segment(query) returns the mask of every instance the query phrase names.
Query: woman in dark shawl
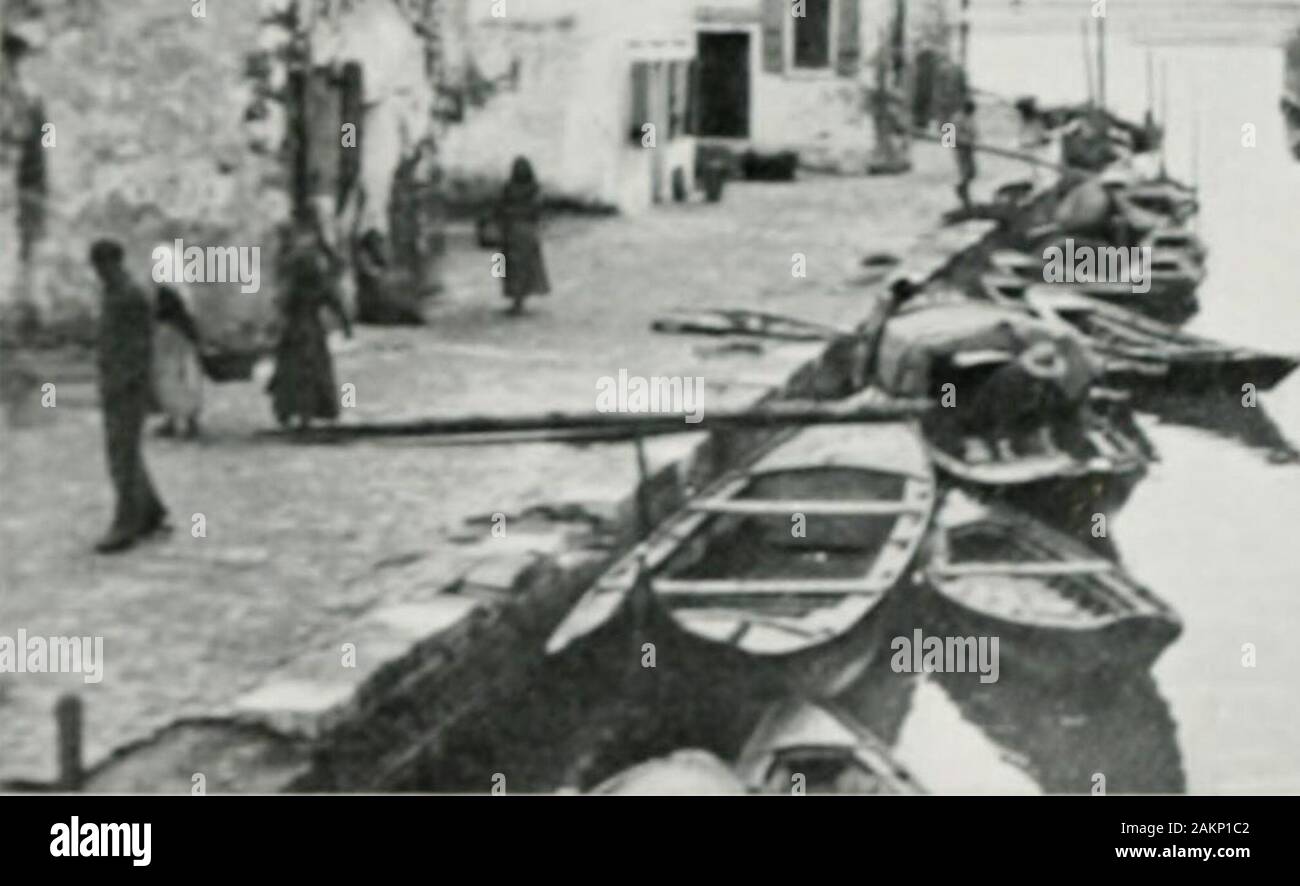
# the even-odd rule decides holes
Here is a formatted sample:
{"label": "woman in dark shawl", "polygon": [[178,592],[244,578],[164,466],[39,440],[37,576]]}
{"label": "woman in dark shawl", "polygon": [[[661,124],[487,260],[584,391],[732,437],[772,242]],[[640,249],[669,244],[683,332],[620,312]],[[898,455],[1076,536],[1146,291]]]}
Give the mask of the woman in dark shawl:
{"label": "woman in dark shawl", "polygon": [[325,327],[320,317],[321,308],[328,308],[337,315],[346,335],[351,339],[352,329],[336,287],[337,266],[318,231],[308,225],[300,225],[294,229],[285,253],[281,276],[286,288],[281,303],[284,325],[277,347],[275,372],[266,389],[272,396],[275,415],[281,426],[287,426],[296,418],[300,428],[306,428],[313,419],[335,419],[339,416],[340,392],[335,382]]}
{"label": "woman in dark shawl", "polygon": [[499,214],[504,245],[505,273],[503,280],[503,295],[514,302],[508,312],[514,314],[521,313],[527,295],[548,295],[550,288],[541,250],[539,231],[541,211],[541,194],[531,165],[525,157],[518,157],[514,162],[510,179],[503,191]]}

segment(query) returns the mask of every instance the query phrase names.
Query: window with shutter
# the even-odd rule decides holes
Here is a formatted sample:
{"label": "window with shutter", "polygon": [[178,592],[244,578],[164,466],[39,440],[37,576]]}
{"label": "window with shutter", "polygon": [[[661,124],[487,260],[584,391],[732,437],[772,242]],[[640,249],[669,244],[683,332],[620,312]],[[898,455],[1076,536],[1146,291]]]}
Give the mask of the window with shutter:
{"label": "window with shutter", "polygon": [[827,69],[831,64],[832,0],[803,0],[803,16],[793,16],[793,66],[798,69]]}
{"label": "window with shutter", "polygon": [[838,7],[836,72],[841,76],[850,77],[856,76],[860,69],[862,49],[861,40],[861,0],[839,0]]}
{"label": "window with shutter", "polygon": [[762,0],[762,64],[764,72],[780,74],[785,72],[785,46],[784,42],[787,22],[791,17],[791,0]]}

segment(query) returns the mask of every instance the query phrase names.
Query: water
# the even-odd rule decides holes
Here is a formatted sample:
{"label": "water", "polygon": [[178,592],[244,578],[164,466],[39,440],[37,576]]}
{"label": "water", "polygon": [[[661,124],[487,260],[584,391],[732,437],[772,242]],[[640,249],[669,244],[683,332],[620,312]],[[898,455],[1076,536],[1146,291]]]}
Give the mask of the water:
{"label": "water", "polygon": [[[935,791],[1090,791],[1097,772],[1105,776],[1108,790],[1157,790],[1219,793],[1300,792],[1300,718],[1293,713],[1300,690],[1300,646],[1293,635],[1300,622],[1300,567],[1293,528],[1300,513],[1300,466],[1271,463],[1267,451],[1221,433],[1143,419],[1162,459],[1109,528],[1129,570],[1174,606],[1185,619],[1185,632],[1154,667],[1151,680],[1120,689],[1119,696],[1090,699],[1045,695],[1028,686],[999,684],[981,691],[955,680],[913,686],[898,726],[894,749]],[[1300,166],[1289,156],[1277,103],[1282,81],[1281,49],[1257,42],[1262,35],[1282,35],[1283,24],[1261,27],[1254,17],[1250,28],[1214,31],[1233,39],[1207,42],[1205,29],[1162,35],[1151,50],[1156,74],[1167,70],[1170,173],[1202,184],[1201,236],[1210,244],[1209,275],[1199,291],[1203,309],[1187,328],[1218,338],[1284,352],[1300,351],[1300,241]],[[1086,92],[1077,19],[1058,21],[1047,36],[1029,35],[1010,17],[975,25],[971,51],[972,80],[983,90],[1009,95],[1037,92],[1047,103],[1075,100]],[[1112,9],[1108,70],[1110,105],[1136,120],[1146,107],[1147,47]],[[1266,415],[1246,414],[1238,397],[1202,405],[1202,422],[1236,430],[1272,422],[1291,441],[1300,440],[1300,380],[1294,377],[1260,399]],[[1242,146],[1245,125],[1254,125],[1256,147]],[[1256,667],[1243,666],[1245,644],[1254,644]]]}

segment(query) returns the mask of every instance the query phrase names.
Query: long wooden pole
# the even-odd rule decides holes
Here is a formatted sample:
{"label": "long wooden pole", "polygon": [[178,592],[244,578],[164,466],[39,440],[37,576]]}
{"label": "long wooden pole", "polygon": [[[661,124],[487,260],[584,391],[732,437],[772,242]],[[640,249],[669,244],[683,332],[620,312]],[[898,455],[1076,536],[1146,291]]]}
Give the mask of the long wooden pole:
{"label": "long wooden pole", "polygon": [[1145,64],[1146,72],[1146,102],[1147,120],[1150,121],[1154,119],[1154,88],[1153,55],[1149,46],[1146,50]]}
{"label": "long wooden pole", "polygon": [[1168,68],[1167,59],[1161,59],[1161,124],[1164,134],[1161,140],[1160,159],[1160,178],[1168,180],[1167,157],[1167,147],[1170,133],[1168,107]]}
{"label": "long wooden pole", "polygon": [[520,415],[431,418],[400,422],[336,425],[302,430],[264,431],[264,436],[306,443],[339,443],[365,440],[411,438],[445,438],[477,443],[493,435],[534,435],[533,440],[634,440],[639,437],[726,429],[864,423],[886,423],[917,417],[934,406],[926,399],[898,399],[879,404],[863,405],[808,401],[778,402],[746,410],[705,412],[698,423],[687,423],[683,414],[645,413],[537,413]]}

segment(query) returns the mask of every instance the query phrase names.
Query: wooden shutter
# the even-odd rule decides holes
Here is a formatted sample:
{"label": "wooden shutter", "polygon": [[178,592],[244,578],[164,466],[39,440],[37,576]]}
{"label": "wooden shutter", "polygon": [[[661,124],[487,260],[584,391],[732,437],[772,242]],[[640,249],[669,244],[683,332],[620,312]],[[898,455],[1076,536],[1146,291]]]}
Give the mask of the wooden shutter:
{"label": "wooden shutter", "polygon": [[764,72],[780,74],[785,70],[784,38],[787,21],[790,17],[790,0],[763,0],[762,15],[762,51]]}
{"label": "wooden shutter", "polygon": [[856,76],[860,68],[861,44],[860,34],[861,22],[860,0],[838,0],[838,45],[836,49],[836,70],[839,75],[849,77]]}

